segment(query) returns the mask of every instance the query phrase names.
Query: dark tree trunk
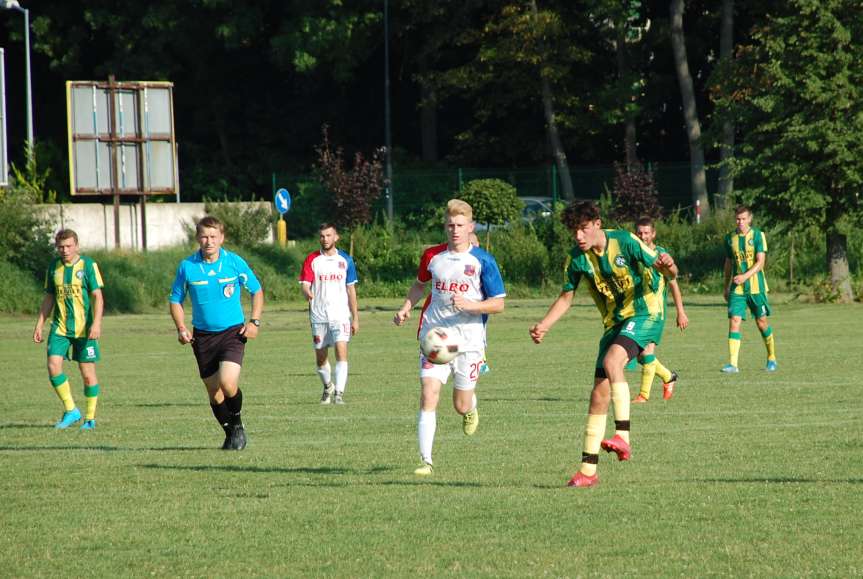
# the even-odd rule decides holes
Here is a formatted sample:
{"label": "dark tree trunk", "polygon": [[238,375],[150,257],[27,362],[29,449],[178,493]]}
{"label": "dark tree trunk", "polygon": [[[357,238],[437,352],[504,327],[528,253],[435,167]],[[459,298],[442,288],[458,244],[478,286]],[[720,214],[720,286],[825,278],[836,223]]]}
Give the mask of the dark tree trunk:
{"label": "dark tree trunk", "polygon": [[675,67],[680,88],[689,144],[690,154],[690,168],[693,206],[700,202],[702,214],[709,213],[709,203],[707,193],[703,146],[701,140],[701,130],[697,112],[693,81],[688,66],[683,26],[684,0],[671,0],[670,8],[671,24],[671,38],[673,50]]}
{"label": "dark tree trunk", "polygon": [[847,253],[847,236],[840,232],[836,224],[842,216],[842,210],[835,206],[830,209],[828,217],[829,221],[826,230],[827,252],[828,269],[832,286],[836,290],[839,302],[848,303],[853,301],[853,293]]}
{"label": "dark tree trunk", "polygon": [[[718,188],[719,202],[726,206],[733,192],[733,176],[731,170],[730,163],[734,155],[733,151],[735,138],[735,131],[734,122],[725,119],[722,126],[722,133],[720,149],[720,170]],[[720,61],[730,61],[733,57],[733,36],[734,0],[722,0],[721,13],[720,52]]]}
{"label": "dark tree trunk", "polygon": [[419,59],[421,101],[419,105],[420,113],[421,155],[423,161],[433,162],[438,160],[437,107],[436,96],[434,91],[422,77],[427,70],[427,68],[424,57]]}
{"label": "dark tree trunk", "polygon": [[[561,141],[555,117],[552,91],[551,86],[547,78],[541,75],[541,90],[544,112],[547,137],[551,148],[554,160],[557,166],[562,188],[563,197],[568,200],[574,199],[574,192],[567,160],[566,154]],[[532,14],[536,17],[538,13],[536,1],[532,0],[531,5]]]}
{"label": "dark tree trunk", "polygon": [[[626,115],[624,131],[624,141],[625,159],[627,170],[635,166],[638,162],[636,145],[637,141],[637,136],[635,118],[630,115]],[[616,56],[618,72],[618,78],[622,80],[628,76],[628,67],[626,55],[625,27],[619,25],[616,43]]]}

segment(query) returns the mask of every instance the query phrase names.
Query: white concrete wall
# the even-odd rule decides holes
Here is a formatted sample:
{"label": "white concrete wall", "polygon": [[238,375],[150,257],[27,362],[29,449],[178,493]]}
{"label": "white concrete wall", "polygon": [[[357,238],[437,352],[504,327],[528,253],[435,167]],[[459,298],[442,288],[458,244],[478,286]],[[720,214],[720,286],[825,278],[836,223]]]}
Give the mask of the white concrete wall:
{"label": "white concrete wall", "polygon": [[[110,204],[88,204],[70,204],[44,205],[40,207],[47,215],[54,231],[64,228],[73,229],[79,235],[79,243],[84,251],[95,249],[115,249],[114,205]],[[146,203],[146,236],[148,249],[155,249],[183,244],[189,239],[184,226],[194,228],[195,223],[205,215],[204,203]],[[121,204],[120,209],[120,245],[122,249],[142,250],[142,229],[140,204]],[[250,207],[261,206],[271,207],[272,203],[261,201],[239,203]]]}

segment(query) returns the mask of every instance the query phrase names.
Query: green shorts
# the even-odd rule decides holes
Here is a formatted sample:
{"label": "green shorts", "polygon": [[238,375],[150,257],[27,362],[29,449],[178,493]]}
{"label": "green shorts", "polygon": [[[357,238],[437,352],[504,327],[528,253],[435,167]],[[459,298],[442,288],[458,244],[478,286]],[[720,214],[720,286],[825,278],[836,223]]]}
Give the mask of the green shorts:
{"label": "green shorts", "polygon": [[769,305],[767,295],[759,293],[759,294],[744,295],[732,293],[729,297],[728,306],[728,318],[740,317],[745,321],[747,308],[751,312],[756,319],[772,315],[772,311]]}
{"label": "green shorts", "polygon": [[47,356],[61,356],[68,360],[73,360],[80,363],[94,363],[100,361],[100,351],[98,341],[85,338],[71,338],[51,333],[48,340],[47,351]]}
{"label": "green shorts", "polygon": [[664,325],[664,320],[649,316],[637,316],[628,319],[606,330],[600,341],[598,354],[595,367],[599,369],[603,368],[603,360],[609,348],[620,335],[632,339],[642,350],[650,343],[659,343]]}

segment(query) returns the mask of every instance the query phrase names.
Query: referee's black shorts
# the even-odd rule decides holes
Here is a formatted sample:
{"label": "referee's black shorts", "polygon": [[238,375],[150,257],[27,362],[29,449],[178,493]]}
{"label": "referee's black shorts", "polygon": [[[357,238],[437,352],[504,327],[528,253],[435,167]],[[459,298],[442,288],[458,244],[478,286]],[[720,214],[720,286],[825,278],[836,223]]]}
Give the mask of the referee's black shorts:
{"label": "referee's black shorts", "polygon": [[222,361],[227,361],[242,365],[247,338],[239,332],[245,327],[243,323],[219,332],[210,332],[194,328],[192,346],[199,369],[199,374],[202,379],[206,379],[219,371],[219,366]]}

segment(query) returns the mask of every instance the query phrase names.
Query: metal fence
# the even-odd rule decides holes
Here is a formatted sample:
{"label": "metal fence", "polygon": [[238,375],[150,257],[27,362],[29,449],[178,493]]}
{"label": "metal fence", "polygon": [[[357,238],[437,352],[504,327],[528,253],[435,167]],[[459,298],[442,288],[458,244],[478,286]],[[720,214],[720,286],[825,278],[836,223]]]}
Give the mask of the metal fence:
{"label": "metal fence", "polygon": [[[528,168],[472,168],[464,167],[394,170],[392,191],[394,214],[399,215],[412,212],[435,200],[447,199],[457,194],[467,182],[476,179],[494,178],[503,180],[513,185],[519,196],[541,196],[559,200],[562,195],[559,175],[554,164]],[[690,165],[685,163],[647,165],[653,171],[661,205],[668,210],[691,208]],[[610,165],[569,167],[575,197],[582,199],[597,199],[602,195],[613,190],[614,182],[614,167]],[[292,175],[274,172],[272,176],[274,193],[279,187],[287,187],[292,193],[318,187],[315,175]],[[718,170],[707,169],[708,189],[712,197],[717,188]],[[383,208],[387,201],[382,197],[378,204]]]}

